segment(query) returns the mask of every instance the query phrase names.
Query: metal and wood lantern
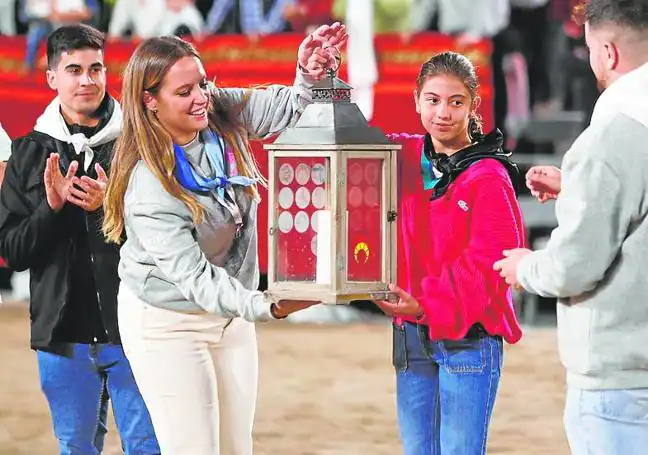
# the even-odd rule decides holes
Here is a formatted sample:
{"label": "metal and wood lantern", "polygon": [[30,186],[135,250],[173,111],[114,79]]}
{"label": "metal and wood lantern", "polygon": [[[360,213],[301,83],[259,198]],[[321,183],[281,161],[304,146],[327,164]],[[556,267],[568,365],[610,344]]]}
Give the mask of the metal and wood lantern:
{"label": "metal and wood lantern", "polygon": [[287,129],[272,143],[264,146],[269,152],[269,223],[268,290],[274,298],[319,300],[331,304],[348,303],[355,300],[378,300],[392,297],[387,291],[387,284],[396,280],[396,172],[398,145],[392,144],[380,129],[370,126],[357,105],[351,102],[351,87],[339,79],[333,70],[313,87],[313,104],[308,106],[295,126]]}

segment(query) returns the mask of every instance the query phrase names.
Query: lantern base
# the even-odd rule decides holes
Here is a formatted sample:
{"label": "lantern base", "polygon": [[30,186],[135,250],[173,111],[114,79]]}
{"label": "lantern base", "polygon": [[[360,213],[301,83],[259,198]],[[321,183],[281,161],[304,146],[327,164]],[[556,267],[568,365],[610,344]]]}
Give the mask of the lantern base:
{"label": "lantern base", "polygon": [[377,301],[387,300],[391,302],[398,302],[399,298],[397,294],[387,291],[368,291],[370,292],[358,293],[346,294],[337,296],[337,302],[342,303],[350,303],[353,301],[364,301],[368,300]]}
{"label": "lantern base", "polygon": [[274,290],[270,289],[267,292],[273,301],[277,302],[281,300],[298,300],[319,301],[323,304],[334,305],[340,305],[349,304],[354,301],[377,301],[386,300],[394,303],[398,302],[399,298],[397,294],[386,290],[384,291],[375,290],[365,291],[355,291],[347,293],[333,294],[329,292],[315,291],[308,292],[280,289],[282,290]]}

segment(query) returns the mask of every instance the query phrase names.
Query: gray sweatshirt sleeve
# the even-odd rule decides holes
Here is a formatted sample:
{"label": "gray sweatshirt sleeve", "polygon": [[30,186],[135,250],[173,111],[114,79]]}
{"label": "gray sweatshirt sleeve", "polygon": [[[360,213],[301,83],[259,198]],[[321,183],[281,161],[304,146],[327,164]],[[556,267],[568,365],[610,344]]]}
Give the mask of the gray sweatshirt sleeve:
{"label": "gray sweatshirt sleeve", "polygon": [[227,274],[225,270],[210,263],[200,248],[194,236],[193,223],[188,211],[181,202],[167,194],[150,171],[140,168],[137,190],[131,195],[133,202],[126,206],[126,222],[129,228],[129,235],[134,235],[155,264],[168,280],[175,284],[185,298],[212,313],[228,317],[241,317],[249,321],[260,321],[273,319],[270,311],[271,301],[261,292],[244,288],[240,282]]}
{"label": "gray sweatshirt sleeve", "polygon": [[271,85],[267,87],[252,89],[230,88],[222,89],[217,87],[213,92],[216,97],[224,97],[227,104],[232,105],[244,105],[241,114],[243,123],[251,137],[264,139],[280,132],[296,123],[306,106],[312,102],[311,88],[315,82],[313,78],[298,68],[293,86]]}
{"label": "gray sweatshirt sleeve", "polygon": [[637,206],[629,199],[634,197],[631,189],[625,187],[624,180],[596,151],[596,147],[609,147],[609,144],[601,145],[601,136],[595,137],[586,132],[577,141],[564,158],[562,178],[562,189],[556,204],[557,228],[553,231],[546,247],[523,258],[519,263],[517,275],[518,280],[525,289],[541,296],[563,298],[575,297],[592,290],[605,278],[606,273],[619,253],[633,218],[633,207]]}

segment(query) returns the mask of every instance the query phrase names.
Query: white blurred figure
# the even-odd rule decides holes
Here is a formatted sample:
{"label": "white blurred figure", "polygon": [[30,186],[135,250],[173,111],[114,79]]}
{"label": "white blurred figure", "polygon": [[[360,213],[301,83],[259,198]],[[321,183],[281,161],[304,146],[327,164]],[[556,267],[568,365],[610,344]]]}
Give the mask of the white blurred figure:
{"label": "white blurred figure", "polygon": [[134,38],[145,39],[158,36],[173,35],[180,29],[185,28],[194,36],[201,34],[204,28],[204,21],[193,0],[117,0],[114,7],[112,17],[109,25],[108,36],[110,40],[124,37],[130,28]]}
{"label": "white blurred figure", "polygon": [[238,6],[239,12],[238,18],[240,29],[252,42],[257,41],[260,37],[285,31],[286,23],[284,19],[284,11],[287,6],[293,4],[295,0],[273,0],[269,6],[267,13],[264,11],[264,0],[218,0],[213,0],[212,6],[207,14],[206,27],[206,33],[212,34],[221,32],[228,16],[234,7]]}
{"label": "white blurred figure", "polygon": [[95,0],[24,0],[24,18],[28,23],[26,56],[25,57],[25,69],[31,73],[36,67],[38,57],[37,52],[42,42],[46,40],[49,34],[61,26],[81,23],[99,15],[99,3]]}
{"label": "white blurred figure", "polygon": [[166,12],[160,25],[159,34],[163,36],[175,34],[178,29],[185,28],[193,36],[197,36],[201,34],[206,26],[203,18],[196,6],[194,0],[166,0]]}
{"label": "white blurred figure", "polygon": [[378,71],[374,43],[374,0],[353,0],[346,3],[346,24],[349,37],[347,46],[348,60],[348,71],[349,83],[354,89],[352,93],[352,101],[356,103],[367,120],[371,120],[374,108],[374,86],[378,80]]}
{"label": "white blurred figure", "polygon": [[438,0],[439,32],[458,35],[460,45],[467,45],[477,42],[483,38],[491,38],[503,30],[508,26],[510,17],[510,0],[481,0],[477,2],[473,0]]}
{"label": "white blurred figure", "polygon": [[[410,15],[411,34],[429,31],[429,27],[432,20],[438,11],[438,0],[413,0]],[[405,37],[407,42],[407,37]]]}
{"label": "white blurred figure", "polygon": [[510,0],[437,0],[438,14],[438,31],[442,33],[456,36],[456,44],[459,52],[483,39],[491,39],[493,44],[493,51],[491,55],[491,66],[493,73],[492,81],[495,94],[494,104],[495,126],[502,130],[506,129],[506,118],[508,114],[508,102],[506,78],[504,71],[504,59],[507,49],[504,37],[510,22]]}
{"label": "white blurred figure", "polygon": [[[367,120],[371,120],[374,110],[374,86],[379,78],[376,54],[374,46],[374,36],[382,34],[398,34],[406,45],[414,34],[426,29],[437,8],[436,0],[333,0],[332,16],[336,19],[343,20],[347,26],[349,36],[347,48],[348,58],[349,83],[353,86],[352,99],[360,108]],[[421,14],[420,18],[414,15]]]}
{"label": "white blurred figure", "polygon": [[156,36],[166,10],[166,4],[165,0],[116,0],[111,19],[109,24],[108,39],[115,39],[125,37],[127,31],[130,29],[134,38],[144,39]]}
{"label": "white blurred figure", "polygon": [[16,29],[15,6],[16,0],[0,0],[0,34],[10,36],[16,35]]}
{"label": "white blurred figure", "polygon": [[30,297],[29,283],[30,283],[29,271],[24,271],[20,272],[13,272],[11,279],[12,292],[8,300],[17,301],[28,301]]}
{"label": "white blurred figure", "polygon": [[[9,158],[11,154],[11,139],[3,128],[0,122],[0,162],[6,162]],[[0,182],[1,185],[1,179]]]}
{"label": "white blurred figure", "polygon": [[53,28],[57,28],[62,25],[74,24],[91,19],[93,15],[93,11],[89,8],[85,0],[27,0],[25,6],[25,12],[27,17],[31,20],[46,20],[52,24]]}
{"label": "white blurred figure", "polygon": [[6,168],[6,163],[11,155],[11,139],[5,131],[0,122],[0,186],[1,186]]}

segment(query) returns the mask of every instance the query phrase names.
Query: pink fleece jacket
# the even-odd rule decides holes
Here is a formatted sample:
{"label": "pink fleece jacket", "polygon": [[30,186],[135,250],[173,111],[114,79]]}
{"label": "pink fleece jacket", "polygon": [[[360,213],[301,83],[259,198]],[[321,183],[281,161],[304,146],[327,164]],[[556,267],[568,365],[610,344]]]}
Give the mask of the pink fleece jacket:
{"label": "pink fleece jacket", "polygon": [[484,159],[471,166],[457,177],[444,195],[437,199],[430,201],[430,191],[424,190],[421,172],[422,135],[397,134],[389,137],[403,146],[399,160],[399,204],[398,273],[397,284],[416,298],[424,308],[425,317],[422,323],[429,325],[431,339],[461,339],[473,324],[480,322],[489,334],[502,336],[508,343],[515,343],[521,338],[522,332],[515,315],[510,288],[493,268],[493,263],[502,257],[502,250],[523,247],[525,243],[522,217],[513,186],[504,166],[496,160]]}

